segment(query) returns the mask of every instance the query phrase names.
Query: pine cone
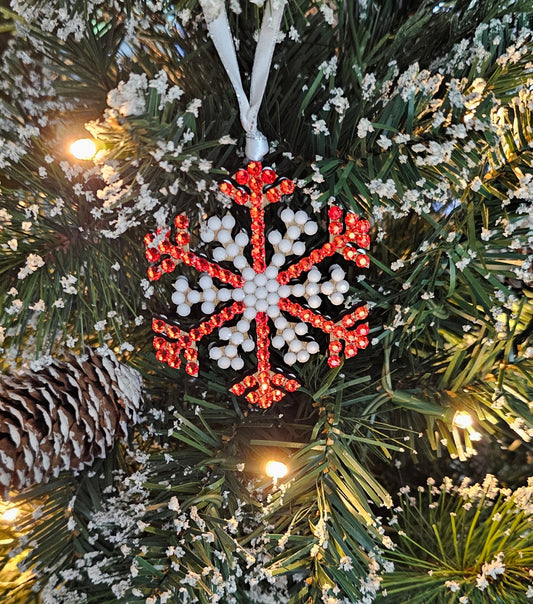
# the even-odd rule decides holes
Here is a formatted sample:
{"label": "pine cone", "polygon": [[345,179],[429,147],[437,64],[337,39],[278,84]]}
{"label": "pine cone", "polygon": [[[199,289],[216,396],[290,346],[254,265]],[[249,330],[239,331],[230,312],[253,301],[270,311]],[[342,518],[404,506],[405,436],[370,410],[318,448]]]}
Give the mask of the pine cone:
{"label": "pine cone", "polygon": [[20,490],[58,475],[63,470],[79,470],[106,454],[117,438],[126,437],[128,424],[138,423],[141,400],[141,376],[137,371],[119,363],[114,355],[102,356],[89,349],[83,357],[70,356],[64,361],[55,360],[38,371],[22,370],[10,375],[0,376],[0,490],[5,498],[11,488]]}

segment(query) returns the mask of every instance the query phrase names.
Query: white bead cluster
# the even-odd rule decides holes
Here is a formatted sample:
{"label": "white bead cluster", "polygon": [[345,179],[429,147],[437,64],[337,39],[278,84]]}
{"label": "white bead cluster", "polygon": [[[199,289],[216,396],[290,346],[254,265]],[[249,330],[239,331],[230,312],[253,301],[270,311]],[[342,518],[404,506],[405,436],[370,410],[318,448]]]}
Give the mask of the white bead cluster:
{"label": "white bead cluster", "polygon": [[309,360],[311,354],[315,354],[319,352],[320,348],[319,344],[314,340],[306,341],[302,341],[297,337],[306,335],[308,331],[308,325],[303,322],[296,323],[290,322],[284,316],[280,316],[273,321],[276,328],[276,334],[272,339],[271,343],[274,348],[280,349],[288,344],[289,351],[284,354],[283,359],[286,364],[290,366],[297,362],[304,363]]}
{"label": "white bead cluster", "polygon": [[237,371],[241,370],[244,366],[244,362],[242,358],[238,356],[238,346],[246,353],[251,352],[255,346],[254,340],[249,337],[251,323],[245,319],[240,319],[235,326],[229,327],[221,327],[218,332],[219,338],[229,343],[222,346],[212,346],[209,351],[209,357],[216,362],[220,368],[225,369],[231,368]]}
{"label": "white bead cluster", "polygon": [[221,219],[216,216],[211,216],[200,233],[200,238],[206,243],[210,243],[215,241],[221,244],[213,249],[213,258],[215,262],[231,261],[237,270],[241,271],[250,265],[243,253],[244,249],[249,245],[249,237],[246,231],[242,230],[233,238],[232,231],[235,225],[235,219],[229,212]]}
{"label": "white bead cluster", "polygon": [[272,231],[268,234],[268,240],[274,249],[274,253],[270,263],[279,268],[285,263],[286,257],[293,254],[301,257],[306,251],[306,244],[298,240],[302,233],[309,235],[313,235],[318,231],[318,227],[317,223],[311,220],[307,213],[301,210],[295,213],[291,209],[287,208],[281,212],[280,216],[286,227],[286,232],[283,236],[280,231],[276,230]]}

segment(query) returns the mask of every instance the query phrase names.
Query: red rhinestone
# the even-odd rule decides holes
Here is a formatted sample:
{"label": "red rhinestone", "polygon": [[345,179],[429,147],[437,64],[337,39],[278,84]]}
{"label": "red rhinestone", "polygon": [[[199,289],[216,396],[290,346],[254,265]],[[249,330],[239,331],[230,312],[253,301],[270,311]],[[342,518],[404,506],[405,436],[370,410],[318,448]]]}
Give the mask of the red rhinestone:
{"label": "red rhinestone", "polygon": [[321,329],[323,328],[325,323],[325,319],[319,315],[314,315],[312,318],[311,324],[315,327]]}
{"label": "red rhinestone", "polygon": [[331,342],[330,341],[329,348],[330,352],[336,354],[340,353],[342,350],[342,344],[340,341],[336,340]]}
{"label": "red rhinestone", "polygon": [[262,181],[267,185],[271,184],[275,181],[277,176],[274,170],[270,168],[264,168],[262,174]]}
{"label": "red rhinestone", "polygon": [[155,239],[155,235],[153,233],[149,233],[144,236],[144,242],[145,246],[149,246],[154,240]]}
{"label": "red rhinestone", "polygon": [[259,205],[260,207],[263,199],[263,195],[259,192],[252,192],[250,195],[250,203],[255,207],[260,210]]}
{"label": "red rhinestone", "polygon": [[164,333],[165,331],[165,323],[163,320],[159,319],[152,319],[152,329],[157,333]]}
{"label": "red rhinestone", "polygon": [[369,267],[370,263],[369,257],[365,254],[358,254],[355,259],[355,261],[356,265],[360,268],[365,268]]}
{"label": "red rhinestone", "polygon": [[357,215],[353,213],[349,213],[348,212],[345,218],[345,224],[348,226],[353,227],[357,225],[359,221],[359,219]]}
{"label": "red rhinestone", "polygon": [[232,307],[234,312],[234,314],[239,314],[243,312],[245,308],[245,306],[243,302],[239,301],[237,302],[235,302]]}
{"label": "red rhinestone", "polygon": [[287,392],[293,392],[297,390],[300,386],[300,384],[295,380],[288,380],[284,386]]}
{"label": "red rhinestone", "polygon": [[353,261],[358,257],[358,253],[357,252],[354,248],[350,247],[346,247],[343,251],[343,255],[346,260]]}
{"label": "red rhinestone", "polygon": [[209,324],[214,328],[220,327],[224,322],[224,321],[220,315],[213,315],[209,320]]}
{"label": "red rhinestone", "polygon": [[284,195],[293,193],[295,188],[295,185],[293,181],[289,179],[284,179],[280,182],[279,187],[281,191]]}
{"label": "red rhinestone", "polygon": [[342,323],[345,328],[349,328],[351,327],[355,324],[355,320],[353,316],[354,315],[348,314],[350,315],[345,315],[342,319]]}
{"label": "red rhinestone", "polygon": [[168,366],[171,368],[177,369],[178,368],[181,366],[181,360],[178,358],[180,357],[172,357],[168,359]]}
{"label": "red rhinestone", "polygon": [[341,362],[341,360],[339,356],[337,355],[333,355],[328,358],[328,365],[333,368],[338,367],[340,366]]}
{"label": "red rhinestone", "polygon": [[276,374],[272,376],[272,383],[276,386],[283,386],[286,381],[286,379],[283,375],[279,374]]}
{"label": "red rhinestone", "polygon": [[286,298],[281,298],[278,302],[278,307],[282,310],[288,310],[290,303],[288,299]]}
{"label": "red rhinestone", "polygon": [[344,327],[341,325],[335,325],[334,328],[332,332],[337,339],[341,339],[341,338],[345,337],[346,332]]}
{"label": "red rhinestone", "polygon": [[262,170],[262,166],[261,162],[253,161],[248,164],[247,169],[250,175],[255,176],[259,176]]}
{"label": "red rhinestone", "polygon": [[332,221],[337,221],[341,218],[343,213],[341,208],[337,206],[333,206],[329,208],[328,213],[329,219]]}
{"label": "red rhinestone", "polygon": [[277,281],[282,285],[287,285],[291,278],[287,273],[279,273],[277,277]]}
{"label": "red rhinestone", "polygon": [[336,236],[333,241],[333,243],[337,249],[342,248],[346,245],[347,240],[346,236]]}
{"label": "red rhinestone", "polygon": [[325,256],[332,256],[336,251],[336,247],[334,244],[327,242],[329,243],[324,244],[322,248],[322,250]]}
{"label": "red rhinestone", "polygon": [[253,176],[252,175],[249,182],[249,186],[252,190],[252,191],[256,193],[260,193],[262,188],[262,182],[260,178]]}
{"label": "red rhinestone", "polygon": [[286,271],[290,279],[298,277],[301,273],[301,270],[298,265],[291,265]]}
{"label": "red rhinestone", "polygon": [[358,325],[355,331],[359,336],[367,336],[369,333],[369,328],[368,324],[362,324]]}
{"label": "red rhinestone", "polygon": [[277,390],[274,390],[272,394],[272,398],[274,402],[277,402],[281,401],[284,395],[283,394],[281,391],[276,389]]}
{"label": "red rhinestone", "polygon": [[190,235],[185,232],[181,232],[176,235],[176,241],[179,245],[183,246],[189,244],[190,240]]}
{"label": "red rhinestone", "polygon": [[246,389],[242,383],[238,383],[238,384],[233,385],[230,389],[231,392],[237,396],[242,396],[244,393]]}
{"label": "red rhinestone", "polygon": [[161,252],[167,254],[169,254],[173,246],[172,245],[168,239],[164,239],[159,243],[158,247]]}
{"label": "red rhinestone", "polygon": [[205,259],[201,258],[197,258],[195,263],[195,267],[201,272],[207,272],[209,265],[210,267],[209,262]]}
{"label": "red rhinestone", "polygon": [[310,261],[314,264],[317,264],[323,260],[324,256],[321,250],[314,250],[310,253],[309,257]]}
{"label": "red rhinestone", "polygon": [[258,397],[259,399],[257,392],[253,391],[246,395],[246,399],[252,404],[256,404],[258,401]]}
{"label": "red rhinestone", "polygon": [[357,353],[357,346],[351,343],[347,343],[349,344],[346,344],[344,352],[346,357],[349,358],[354,357]]}
{"label": "red rhinestone", "polygon": [[167,328],[167,335],[173,339],[176,339],[180,337],[181,331],[179,327],[173,325],[169,325]]}
{"label": "red rhinestone", "polygon": [[358,338],[357,337],[356,343],[358,348],[363,349],[365,349],[369,344],[369,339],[363,336]]}
{"label": "red rhinestone", "polygon": [[161,362],[166,362],[166,361],[168,357],[169,356],[167,351],[163,349],[156,351],[156,359]]}
{"label": "red rhinestone", "polygon": [[189,333],[189,337],[191,342],[197,341],[201,339],[201,335],[198,329],[191,329]]}
{"label": "red rhinestone", "polygon": [[244,190],[236,189],[234,195],[234,199],[237,204],[241,205],[245,205],[248,200],[249,196],[247,192],[243,191]]}
{"label": "red rhinestone", "polygon": [[185,370],[189,375],[194,376],[198,375],[198,371],[199,369],[198,364],[193,362],[186,363]]}
{"label": "red rhinestone", "polygon": [[187,252],[183,254],[183,262],[188,265],[192,265],[195,260],[195,255],[191,252]]}
{"label": "red rhinestone", "polygon": [[157,336],[153,338],[153,344],[155,349],[158,350],[164,349],[166,348],[168,343],[167,342],[164,338]]}
{"label": "red rhinestone", "polygon": [[160,256],[160,252],[155,248],[148,248],[145,253],[146,259],[150,262],[156,262],[159,260]]}
{"label": "red rhinestone", "polygon": [[189,224],[189,220],[186,215],[181,215],[175,216],[175,226],[180,229],[184,229],[188,228]]}
{"label": "red rhinestone", "polygon": [[361,247],[366,248],[370,245],[371,241],[369,234],[364,233],[362,234],[357,235],[356,240],[357,244]]}
{"label": "red rhinestone", "polygon": [[299,316],[303,321],[308,323],[309,322],[312,320],[313,314],[312,312],[308,310],[302,309]]}
{"label": "red rhinestone", "polygon": [[185,359],[188,361],[195,361],[197,358],[198,354],[196,349],[192,348],[186,348],[184,352]]}
{"label": "red rhinestone", "polygon": [[177,260],[181,260],[183,258],[183,254],[184,254],[183,250],[175,246],[173,246],[170,252],[170,256],[173,258]]}
{"label": "red rhinestone", "polygon": [[342,223],[337,221],[334,221],[329,223],[329,232],[334,235],[338,235],[342,233],[343,229],[343,227]]}
{"label": "red rhinestone", "polygon": [[253,267],[256,273],[264,273],[266,269],[266,262],[262,259],[258,259],[253,263]]}
{"label": "red rhinestone", "polygon": [[357,320],[363,320],[367,318],[368,316],[368,307],[366,306],[362,306],[357,308],[354,312],[354,314]]}
{"label": "red rhinestone", "polygon": [[170,342],[168,345],[168,349],[171,354],[175,356],[176,355],[180,353],[181,349],[181,347],[178,342]]}
{"label": "red rhinestone", "polygon": [[358,226],[358,230],[363,233],[365,233],[369,231],[371,227],[370,222],[364,219],[359,221]]}
{"label": "red rhinestone", "polygon": [[239,169],[235,175],[235,179],[238,184],[241,185],[245,185],[249,182],[250,178],[250,177],[249,173],[245,170],[243,169]]}
{"label": "red rhinestone", "polygon": [[308,271],[312,268],[313,264],[311,260],[307,258],[303,258],[298,264],[300,268],[300,272],[303,271],[307,272]]}
{"label": "red rhinestone", "polygon": [[168,259],[164,259],[161,263],[161,267],[164,272],[169,273],[173,271],[176,265],[175,264],[174,260],[167,258]]}
{"label": "red rhinestone", "polygon": [[243,381],[243,384],[247,389],[253,387],[256,383],[256,379],[254,375],[249,375],[245,377]]}
{"label": "red rhinestone", "polygon": [[149,280],[153,281],[157,280],[161,277],[162,273],[161,269],[158,266],[148,267],[147,273]]}
{"label": "red rhinestone", "polygon": [[220,185],[219,187],[222,193],[226,195],[231,196],[232,194],[235,190],[234,186],[228,181],[223,181]]}
{"label": "red rhinestone", "polygon": [[271,188],[266,192],[266,196],[268,200],[272,203],[276,203],[281,199],[281,195],[280,191],[276,188]]}

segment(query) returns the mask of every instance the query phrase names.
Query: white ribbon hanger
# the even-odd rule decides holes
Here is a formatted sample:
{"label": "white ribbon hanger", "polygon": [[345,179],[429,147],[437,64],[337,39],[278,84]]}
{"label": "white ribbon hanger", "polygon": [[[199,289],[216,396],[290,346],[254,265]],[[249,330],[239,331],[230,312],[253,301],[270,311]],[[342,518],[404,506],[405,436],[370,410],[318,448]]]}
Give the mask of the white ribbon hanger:
{"label": "white ribbon hanger", "polygon": [[212,0],[200,0],[210,35],[235,91],[239,106],[241,123],[246,133],[246,156],[249,160],[261,161],[268,152],[269,148],[267,138],[257,129],[257,118],[264,94],[269,74],[276,41],[280,30],[282,17],[286,0],[267,0],[258,41],[254,57],[251,79],[249,100],[244,90],[238,64],[236,51],[228,20],[224,1],[214,8]]}

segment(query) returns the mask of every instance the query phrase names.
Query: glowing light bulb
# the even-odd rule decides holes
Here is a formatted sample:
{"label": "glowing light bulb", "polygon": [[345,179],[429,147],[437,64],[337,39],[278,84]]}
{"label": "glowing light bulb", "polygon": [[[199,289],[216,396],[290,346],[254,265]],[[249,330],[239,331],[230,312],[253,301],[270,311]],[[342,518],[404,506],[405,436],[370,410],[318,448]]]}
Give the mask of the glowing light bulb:
{"label": "glowing light bulb", "polygon": [[2,515],[2,520],[6,521],[7,522],[11,522],[15,520],[19,513],[19,512],[18,508],[14,507],[12,507],[5,510]]}
{"label": "glowing light bulb", "polygon": [[82,160],[89,160],[93,158],[96,152],[96,146],[93,140],[88,138],[85,138],[74,141],[70,146],[70,151],[73,156],[77,159]]}
{"label": "glowing light bulb", "polygon": [[275,480],[275,481],[287,475],[288,471],[288,467],[283,463],[275,460],[271,460],[266,463],[265,471],[266,475]]}
{"label": "glowing light bulb", "polygon": [[465,412],[457,412],[454,418],[454,424],[461,429],[465,429],[473,425],[473,420],[472,416]]}

